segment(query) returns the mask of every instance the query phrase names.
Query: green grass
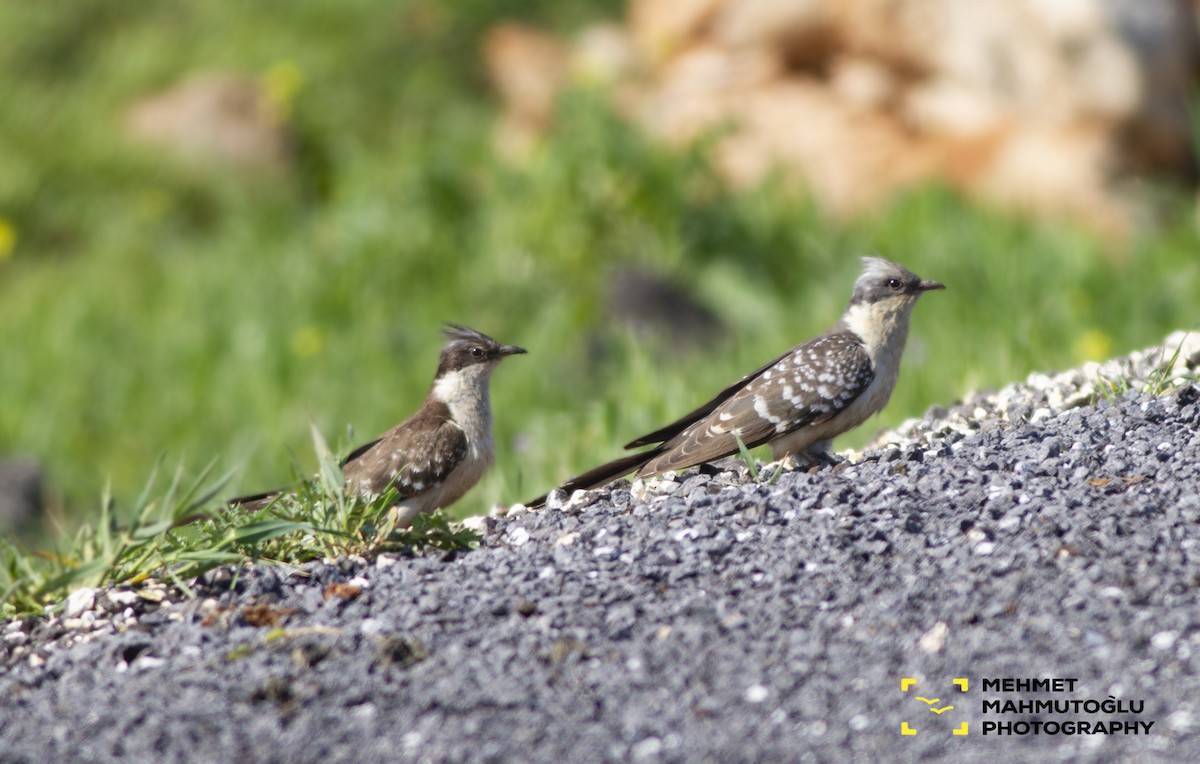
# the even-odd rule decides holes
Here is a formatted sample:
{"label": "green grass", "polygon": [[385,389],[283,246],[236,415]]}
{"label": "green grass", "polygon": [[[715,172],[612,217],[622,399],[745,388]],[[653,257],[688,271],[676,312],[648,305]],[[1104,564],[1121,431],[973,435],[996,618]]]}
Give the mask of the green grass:
{"label": "green grass", "polygon": [[127,584],[135,585],[152,578],[164,580],[190,595],[189,580],[215,567],[263,561],[294,564],[321,558],[434,549],[450,552],[471,549],[480,537],[469,529],[453,525],[441,511],[416,517],[411,527],[398,530],[389,511],[397,496],[391,488],[371,501],[346,495],[339,459],[330,451],[318,431],[312,433],[319,469],[315,478],[297,483],[296,490],[255,511],[229,507],[216,500],[227,480],[210,480],[209,469],[188,483],[178,470],[165,489],[160,489],[154,473],[128,513],[119,512],[107,491],[101,503],[99,516],[59,542],[60,550],[32,555],[0,538],[0,618],[39,611],[46,603],[58,602],[70,589]]}
{"label": "green grass", "polygon": [[[221,490],[230,495],[267,488],[318,469],[306,445],[312,425],[341,450],[380,433],[416,409],[433,375],[444,321],[462,322],[531,351],[502,365],[493,383],[498,451],[496,469],[453,510],[456,517],[539,494],[567,476],[615,455],[622,443],[690,409],[745,372],[826,327],[842,310],[862,254],[878,252],[948,286],[919,305],[900,383],[888,411],[839,445],[861,444],[873,431],[980,388],[1153,344],[1171,329],[1196,327],[1200,244],[1190,206],[1181,195],[1165,194],[1152,224],[1125,243],[1105,242],[1065,224],[1024,221],[973,206],[943,188],[920,189],[853,223],[832,223],[814,203],[775,184],[739,193],[724,186],[705,161],[703,149],[670,153],[613,119],[596,93],[574,91],[560,104],[559,129],[524,167],[512,167],[492,155],[488,133],[497,111],[474,53],[481,33],[495,20],[517,16],[565,30],[607,11],[608,3],[398,0],[227,3],[78,1],[68,8],[45,3],[0,3],[0,26],[10,31],[0,61],[0,222],[16,239],[1,261],[0,453],[28,453],[47,467],[58,521],[68,529],[135,517],[139,489],[160,459],[198,475],[208,463],[234,474]],[[237,71],[289,84],[282,91],[301,145],[299,166],[280,178],[178,164],[121,137],[121,115],[129,102],[198,70]],[[615,269],[632,263],[665,275],[689,287],[729,327],[725,337],[685,352],[631,333],[605,311],[604,285]],[[114,503],[94,503],[108,483]]]}

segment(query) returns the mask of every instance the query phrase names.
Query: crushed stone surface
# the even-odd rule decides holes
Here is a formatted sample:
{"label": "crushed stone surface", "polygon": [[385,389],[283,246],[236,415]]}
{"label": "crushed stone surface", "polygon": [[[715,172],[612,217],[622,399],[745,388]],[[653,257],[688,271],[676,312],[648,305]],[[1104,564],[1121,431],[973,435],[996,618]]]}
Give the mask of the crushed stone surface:
{"label": "crushed stone surface", "polygon": [[[262,565],[210,572],[181,602],[173,589],[79,591],[51,616],[0,623],[0,762],[84,761],[317,762],[370,761],[690,762],[811,761],[1200,761],[1200,387],[1185,379],[1200,363],[1200,347],[1190,336],[1172,335],[1184,347],[1159,396],[1142,391],[1165,361],[1162,347],[1113,362],[1133,389],[1096,398],[1095,369],[1040,376],[910,422],[867,451],[832,466],[778,473],[764,464],[757,483],[732,459],[655,481],[551,498],[552,509],[476,520],[485,533],[481,548],[452,557],[349,559],[292,569]],[[1153,724],[1140,734],[983,734],[986,723],[1058,723]],[[989,681],[1072,679],[1071,691],[1000,690]],[[1077,702],[1073,711],[1034,710],[1035,701]],[[1019,710],[984,710],[996,700]],[[951,683],[967,677],[966,693]]]}

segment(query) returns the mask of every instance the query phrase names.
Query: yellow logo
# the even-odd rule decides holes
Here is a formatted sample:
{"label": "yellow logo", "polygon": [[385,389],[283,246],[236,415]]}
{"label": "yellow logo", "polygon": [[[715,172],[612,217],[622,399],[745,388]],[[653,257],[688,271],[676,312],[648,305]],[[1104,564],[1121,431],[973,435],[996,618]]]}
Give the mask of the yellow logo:
{"label": "yellow logo", "polygon": [[[941,698],[929,698],[917,695],[914,699],[928,706],[927,710],[937,716],[954,709],[954,705],[941,705]],[[918,679],[909,677],[905,677],[900,679],[900,688],[902,692],[907,693],[918,684]],[[963,693],[967,692],[969,687],[969,680],[965,678],[954,678],[951,683]],[[900,731],[902,735],[916,735],[919,729],[906,722],[902,722]],[[951,731],[954,736],[968,735],[968,722],[962,722],[960,726]]]}

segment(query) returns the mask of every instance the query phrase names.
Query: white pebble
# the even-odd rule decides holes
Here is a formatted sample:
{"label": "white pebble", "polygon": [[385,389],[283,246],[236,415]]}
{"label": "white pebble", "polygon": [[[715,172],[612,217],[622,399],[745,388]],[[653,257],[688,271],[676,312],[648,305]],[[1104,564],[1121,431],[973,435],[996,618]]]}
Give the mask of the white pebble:
{"label": "white pebble", "polygon": [[462,527],[466,529],[485,536],[489,527],[489,516],[475,515],[463,519],[461,522]]}
{"label": "white pebble", "polygon": [[630,757],[634,760],[648,759],[657,757],[661,752],[663,748],[662,741],[657,737],[648,737],[633,745],[630,750]]}
{"label": "white pebble", "polygon": [[768,699],[770,692],[767,687],[760,684],[756,684],[747,688],[744,694],[744,698],[746,702],[754,704],[762,703]]}
{"label": "white pebble", "polygon": [[945,644],[949,632],[949,628],[945,622],[939,621],[918,639],[918,646],[921,651],[927,654],[932,655],[941,651]]}
{"label": "white pebble", "polygon": [[1178,633],[1174,631],[1169,630],[1155,633],[1151,640],[1151,645],[1153,649],[1160,650],[1169,650],[1175,643],[1178,637]]}
{"label": "white pebble", "polygon": [[83,588],[73,592],[66,598],[63,615],[64,619],[75,618],[80,616],[83,612],[92,608],[95,602],[96,590],[91,588]]}

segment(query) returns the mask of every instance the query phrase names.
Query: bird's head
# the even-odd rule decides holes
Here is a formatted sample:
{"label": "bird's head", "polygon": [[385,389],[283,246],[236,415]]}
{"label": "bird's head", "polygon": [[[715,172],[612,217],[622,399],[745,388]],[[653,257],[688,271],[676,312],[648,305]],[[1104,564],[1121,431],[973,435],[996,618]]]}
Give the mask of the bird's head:
{"label": "bird's head", "polygon": [[857,280],[846,312],[841,323],[859,335],[872,349],[897,338],[903,347],[903,339],[907,333],[911,311],[921,294],[928,291],[944,289],[944,285],[936,281],[924,280],[902,266],[878,257],[862,258],[863,268]]}
{"label": "bird's head", "polygon": [[442,351],[437,374],[438,378],[457,372],[473,376],[482,372],[486,377],[500,361],[509,356],[526,353],[526,349],[513,345],[505,345],[476,330],[456,324],[449,324],[445,331],[447,342]]}
{"label": "bird's head", "polygon": [[945,289],[944,285],[938,281],[925,280],[900,265],[878,257],[863,257],[862,262],[863,268],[855,284],[850,303],[851,308],[861,305],[892,310],[902,310],[911,307],[924,292]]}

